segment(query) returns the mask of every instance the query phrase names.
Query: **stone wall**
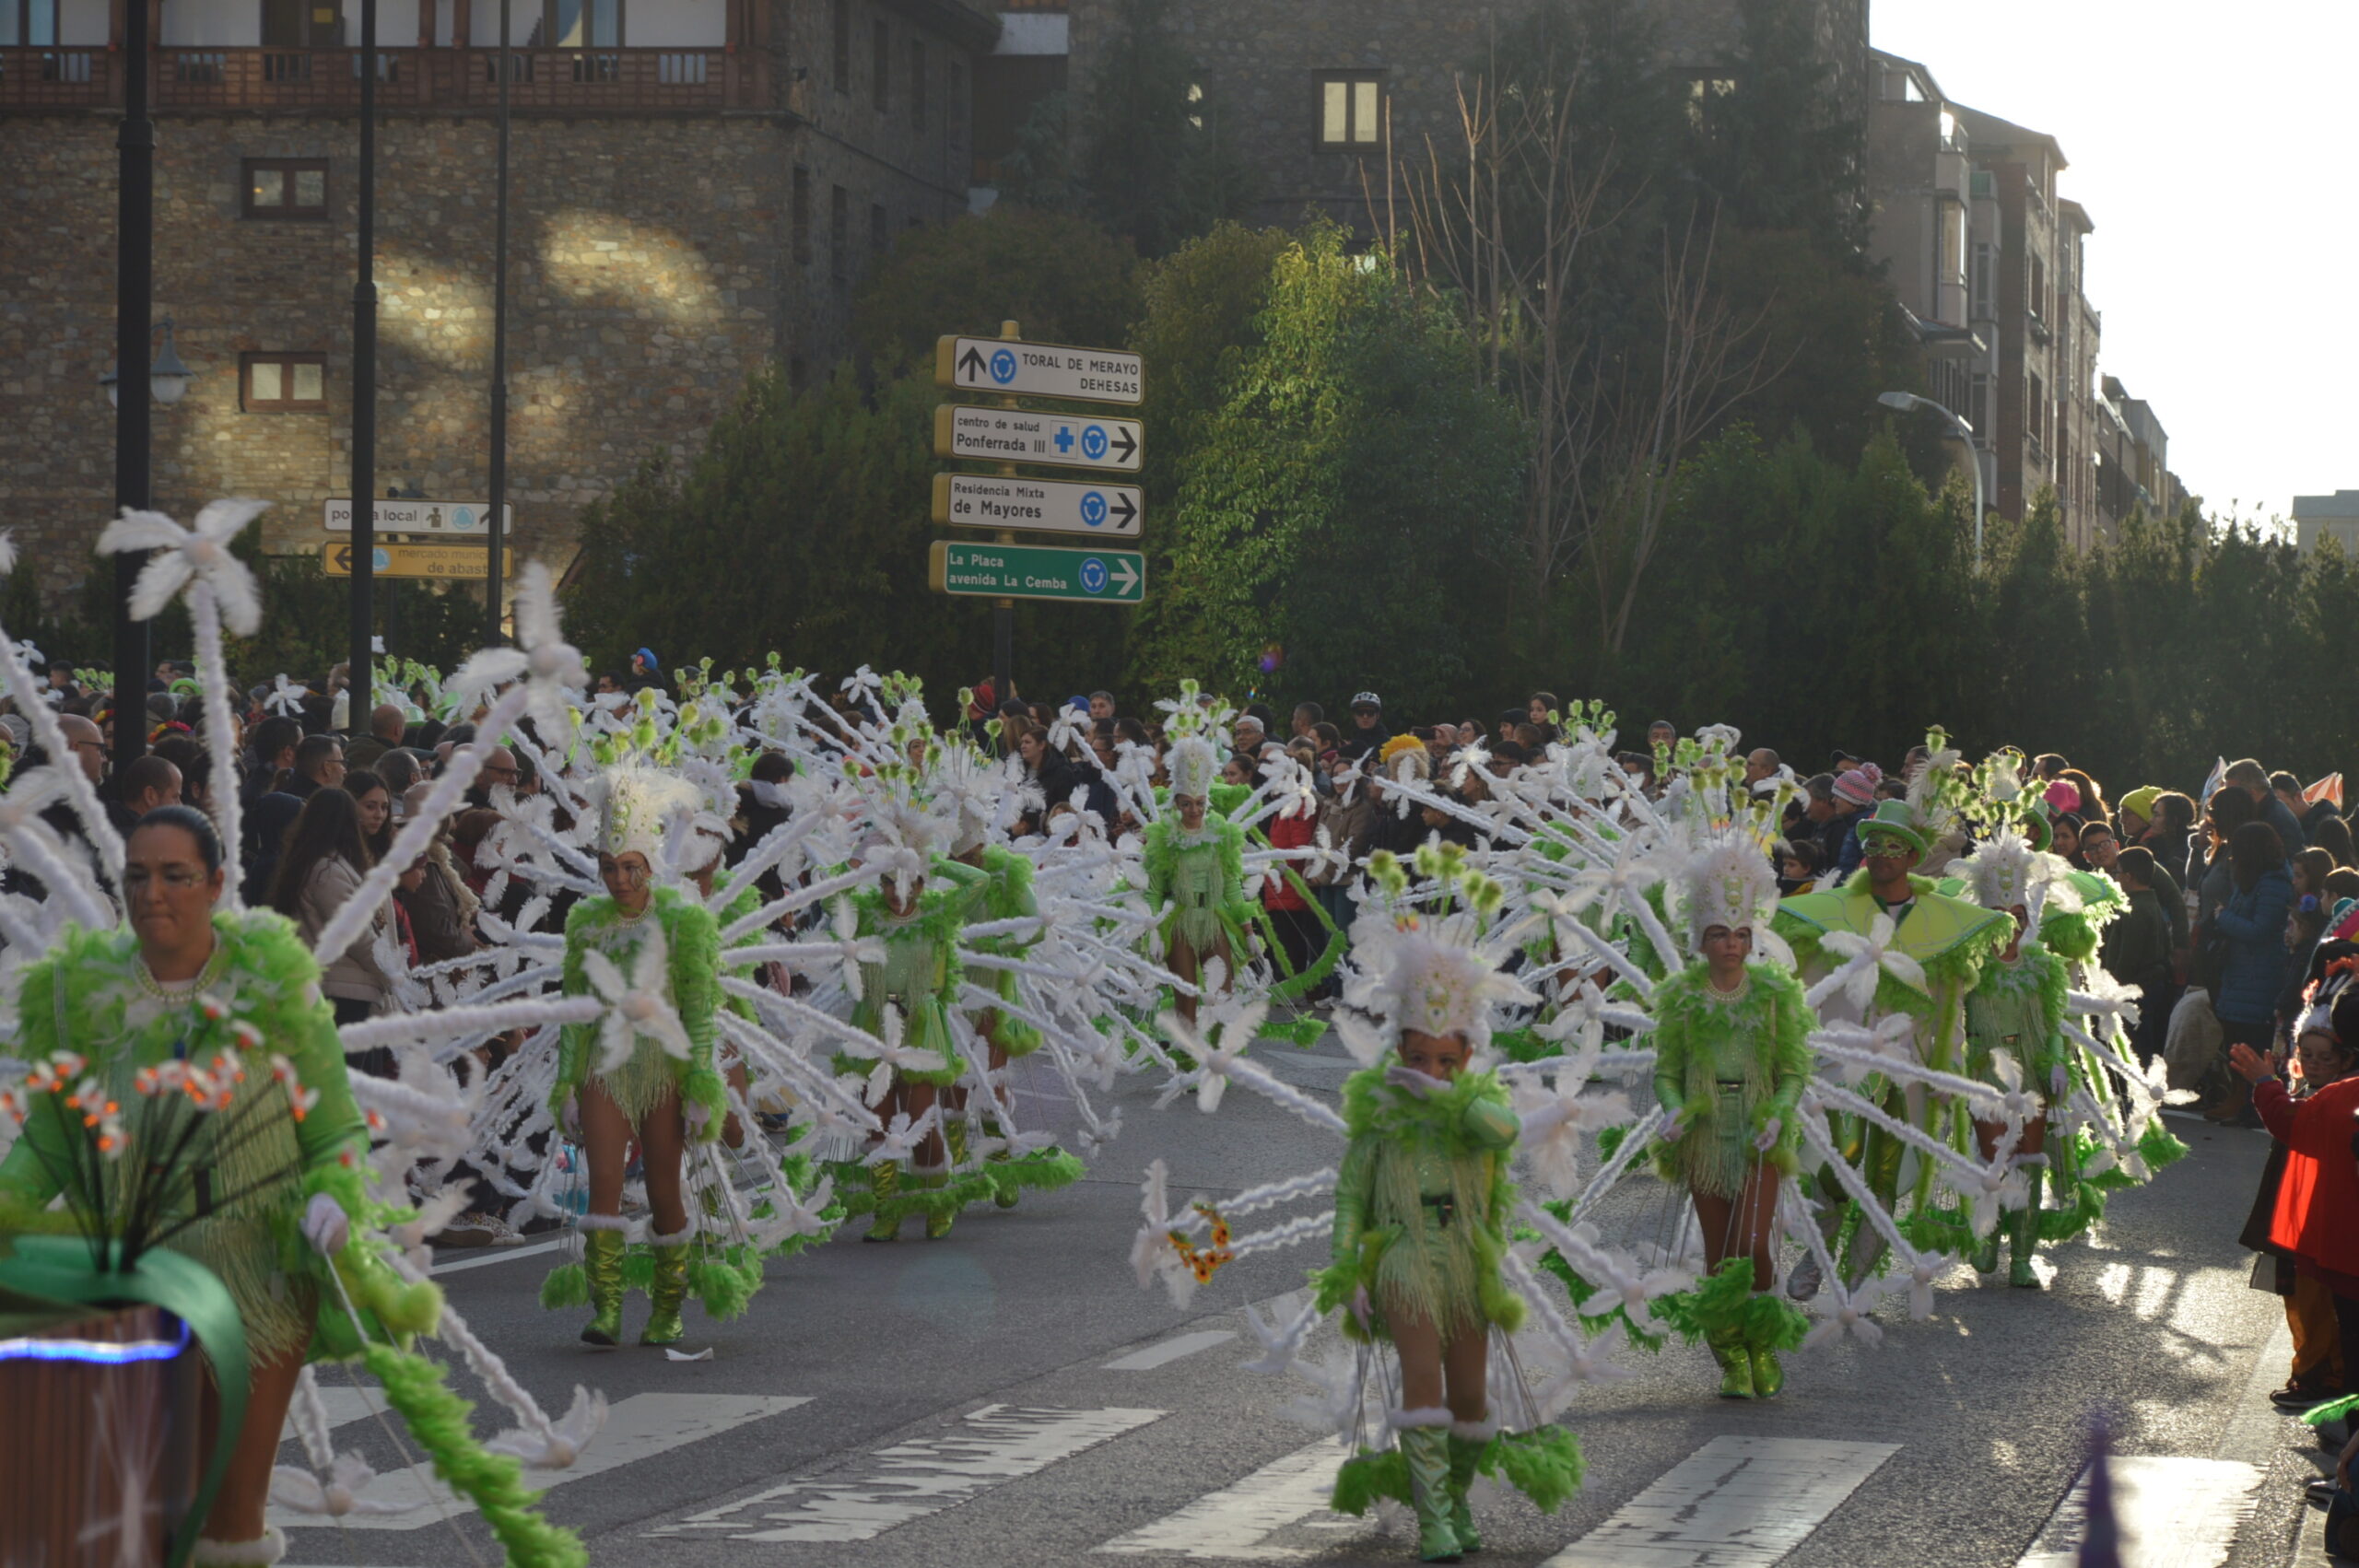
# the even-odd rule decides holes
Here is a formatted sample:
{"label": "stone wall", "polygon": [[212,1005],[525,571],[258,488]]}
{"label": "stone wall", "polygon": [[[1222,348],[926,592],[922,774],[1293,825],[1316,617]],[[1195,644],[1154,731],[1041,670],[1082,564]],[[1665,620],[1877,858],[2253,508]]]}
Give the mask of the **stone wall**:
{"label": "stone wall", "polygon": [[[910,224],[946,221],[965,209],[971,48],[922,28],[906,5],[856,5],[855,95],[839,101],[824,79],[828,6],[782,6],[783,58],[814,64],[778,112],[517,115],[511,135],[509,489],[520,553],[569,559],[577,514],[655,451],[689,455],[751,373],[776,358],[815,380],[849,349],[849,305],[861,279]],[[348,113],[159,115],[155,201],[155,316],[175,318],[178,349],[199,376],[179,405],[154,410],[155,504],[183,519],[212,497],[252,494],[276,503],[260,525],[271,551],[319,547],[324,500],[350,494],[351,298],[356,260],[358,124]],[[0,140],[0,196],[23,217],[0,250],[0,517],[47,593],[66,592],[90,569],[89,546],[112,507],[113,416],[97,379],[113,361],[116,123],[100,114],[11,117]],[[376,274],[380,295],[376,486],[477,502],[487,497],[495,126],[488,115],[384,114],[379,123]],[[241,216],[244,158],[327,158],[330,220],[267,223]],[[240,403],[240,356],[266,350],[325,355],[327,406],[315,411],[245,412]],[[879,114],[870,70],[874,18],[888,21],[894,94]],[[812,174],[810,262],[798,263],[792,226],[794,169]],[[851,220],[844,278],[831,277],[827,224],[839,185]],[[923,125],[907,98],[910,41],[925,42],[929,81]]]}

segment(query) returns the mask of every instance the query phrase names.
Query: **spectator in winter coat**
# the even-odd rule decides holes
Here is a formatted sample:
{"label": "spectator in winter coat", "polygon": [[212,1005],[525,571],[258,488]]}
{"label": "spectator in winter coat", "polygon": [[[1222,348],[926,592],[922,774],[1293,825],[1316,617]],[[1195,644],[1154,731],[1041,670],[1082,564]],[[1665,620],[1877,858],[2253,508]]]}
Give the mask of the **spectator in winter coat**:
{"label": "spectator in winter coat", "polygon": [[2153,883],[2159,872],[2150,852],[2135,847],[2120,852],[2110,869],[2129,897],[2129,908],[2105,929],[2101,952],[2101,965],[2117,982],[2141,993],[2141,1017],[2133,1041],[2142,1063],[2161,1047],[2173,989],[2173,941],[2168,915]]}
{"label": "spectator in winter coat", "polygon": [[2287,855],[2306,846],[2306,839],[2295,813],[2273,791],[2268,772],[2255,759],[2246,758],[2230,765],[2224,777],[2224,784],[2242,789],[2253,801],[2258,809],[2257,816],[2275,830]]}
{"label": "spectator in winter coat", "polygon": [[[2220,979],[2212,1000],[2227,1045],[2242,1044],[2264,1051],[2271,1044],[2277,1003],[2287,958],[2283,938],[2294,893],[2281,838],[2265,822],[2250,822],[2236,830],[2228,849],[2233,891],[2212,916],[2207,933],[2224,942]],[[2222,1122],[2239,1119],[2248,1105],[2249,1092],[2238,1082],[2206,1108],[2205,1115]]]}
{"label": "spectator in winter coat", "polygon": [[[316,789],[301,807],[276,869],[271,889],[270,907],[296,922],[306,943],[312,943],[358,889],[373,863],[364,840],[356,803],[340,787]],[[381,1009],[393,987],[374,951],[377,938],[387,930],[391,916],[381,907],[358,937],[341,954],[320,955],[323,970],[319,989],[330,1001],[338,1024],[361,1022]],[[363,1070],[391,1075],[362,1061]],[[390,1050],[383,1064],[390,1069]]]}

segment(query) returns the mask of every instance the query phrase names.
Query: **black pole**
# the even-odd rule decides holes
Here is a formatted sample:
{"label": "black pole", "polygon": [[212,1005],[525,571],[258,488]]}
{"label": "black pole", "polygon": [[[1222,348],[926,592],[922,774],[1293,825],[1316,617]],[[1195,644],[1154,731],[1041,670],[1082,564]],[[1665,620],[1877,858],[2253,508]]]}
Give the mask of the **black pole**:
{"label": "black pole", "polygon": [[[123,52],[125,80],[123,119],[119,130],[118,289],[117,293],[115,499],[118,507],[145,509],[152,505],[150,442],[152,419],[148,370],[152,322],[154,126],[148,112],[149,0],[127,0],[124,15]],[[118,769],[145,754],[149,638],[147,625],[131,618],[129,607],[134,586],[146,559],[145,553],[123,553],[114,557],[112,658],[115,685],[112,754]]]}
{"label": "black pole", "polygon": [[376,0],[361,0],[361,68],[358,199],[358,264],[353,297],[353,393],[351,474],[353,546],[352,550],[347,729],[354,734],[365,732],[369,709],[373,706],[372,654],[375,471],[375,417],[377,322],[377,294],[373,275],[377,11]]}
{"label": "black pole", "polygon": [[1001,600],[994,608],[994,633],[993,678],[996,700],[1003,705],[1010,699],[1012,680],[1013,616],[1012,603]]}
{"label": "black pole", "polygon": [[496,646],[503,640],[502,586],[504,572],[508,407],[506,376],[511,66],[509,53],[511,0],[500,0],[499,16],[495,217],[494,312],[490,392],[489,517],[486,646]]}

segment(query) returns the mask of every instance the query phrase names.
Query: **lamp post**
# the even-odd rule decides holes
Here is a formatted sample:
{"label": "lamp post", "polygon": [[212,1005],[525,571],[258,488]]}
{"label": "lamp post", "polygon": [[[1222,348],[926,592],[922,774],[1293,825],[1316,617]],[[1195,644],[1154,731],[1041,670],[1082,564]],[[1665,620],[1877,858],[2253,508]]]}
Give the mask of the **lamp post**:
{"label": "lamp post", "polygon": [[375,411],[378,295],[373,278],[374,203],[376,147],[377,0],[360,0],[361,62],[358,146],[357,271],[353,293],[353,398],[351,463],[352,525],[347,718],[350,733],[365,733],[368,708],[373,704],[372,657],[376,439]]}
{"label": "lamp post", "polygon": [[[118,556],[112,659],[116,666],[115,731],[111,750],[118,769],[145,752],[145,703],[126,701],[126,679],[138,683],[129,689],[135,696],[144,695],[149,649],[147,623],[131,619],[128,609],[132,586],[145,556]],[[151,505],[151,469],[149,449],[152,421],[148,400],[133,398],[128,411],[121,396],[120,357],[117,368],[98,378],[117,415],[117,505],[138,509]],[[195,374],[177,354],[173,319],[167,315],[162,323],[162,342],[149,370],[148,388],[153,402],[169,407],[180,402]],[[147,298],[143,292],[135,313],[144,319],[147,313]],[[147,333],[143,321],[137,352],[146,352]],[[137,436],[126,440],[125,427],[136,425]]]}
{"label": "lamp post", "polygon": [[1880,404],[1902,413],[1930,412],[1943,419],[1951,433],[1962,440],[1967,449],[1975,495],[1974,536],[1974,568],[1978,575],[1983,564],[1985,497],[1979,447],[1972,425],[1947,407],[1930,399],[1905,392],[1895,391],[1883,393],[1877,398]]}
{"label": "lamp post", "polygon": [[489,415],[489,506],[485,646],[498,646],[504,638],[501,609],[505,553],[508,547],[505,527],[507,480],[508,411],[506,362],[511,126],[511,0],[499,0],[492,356]]}
{"label": "lamp post", "polygon": [[[154,126],[148,113],[149,11],[143,0],[124,6],[123,41],[125,77],[123,117],[119,128],[117,330],[117,367],[135,365],[149,352],[152,319]],[[145,554],[126,552],[114,556],[112,655],[115,668],[113,755],[119,768],[144,754],[146,712],[144,697],[148,646],[147,625],[130,618],[129,604]],[[151,506],[151,407],[147,398],[116,399],[115,501],[119,509],[145,509]]]}

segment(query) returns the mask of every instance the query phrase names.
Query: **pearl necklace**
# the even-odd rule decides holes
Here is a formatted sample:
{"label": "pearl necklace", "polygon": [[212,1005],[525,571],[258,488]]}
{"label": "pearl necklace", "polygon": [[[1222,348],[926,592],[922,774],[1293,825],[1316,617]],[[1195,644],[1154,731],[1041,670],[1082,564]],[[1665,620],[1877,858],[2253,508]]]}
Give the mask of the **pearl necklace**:
{"label": "pearl necklace", "polygon": [[186,980],[164,982],[154,976],[144,956],[135,957],[133,967],[134,979],[143,993],[157,1001],[174,1006],[184,1003],[217,979],[227,956],[227,945],[217,940],[212,953],[197,975]]}
{"label": "pearl necklace", "polygon": [[1708,975],[1703,989],[1708,998],[1716,1003],[1725,1006],[1733,1005],[1747,998],[1752,989],[1751,977],[1748,971],[1741,977],[1739,985],[1724,991],[1710,981]]}

